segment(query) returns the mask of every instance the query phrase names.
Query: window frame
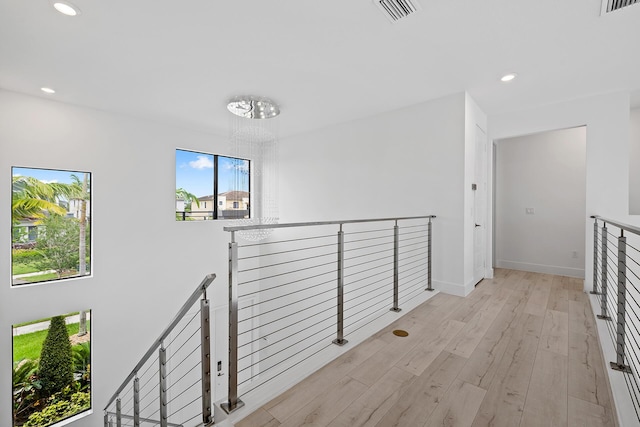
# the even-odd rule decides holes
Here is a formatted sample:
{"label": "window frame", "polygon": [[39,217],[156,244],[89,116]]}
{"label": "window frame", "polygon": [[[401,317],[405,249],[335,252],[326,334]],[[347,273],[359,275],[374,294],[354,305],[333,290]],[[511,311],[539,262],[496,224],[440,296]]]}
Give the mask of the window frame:
{"label": "window frame", "polygon": [[[234,220],[239,218],[219,218],[219,211],[224,210],[225,209],[220,209],[221,204],[218,200],[219,194],[219,158],[221,157],[234,160],[238,160],[243,162],[247,162],[248,166],[248,175],[247,190],[249,201],[251,200],[251,160],[243,158],[226,155],[216,154],[188,149],[176,148],[176,151],[180,151],[203,155],[209,156],[213,156],[213,198],[212,202],[213,208],[213,214],[211,220]],[[249,202],[246,209],[248,218],[251,218],[251,203]],[[186,218],[186,216],[180,216],[176,215],[176,222],[187,222],[178,217]],[[205,221],[209,220],[207,215],[205,215],[202,220]],[[244,191],[242,190],[234,189],[229,191]],[[176,189],[178,188],[176,181]],[[176,211],[177,214],[180,211]]]}

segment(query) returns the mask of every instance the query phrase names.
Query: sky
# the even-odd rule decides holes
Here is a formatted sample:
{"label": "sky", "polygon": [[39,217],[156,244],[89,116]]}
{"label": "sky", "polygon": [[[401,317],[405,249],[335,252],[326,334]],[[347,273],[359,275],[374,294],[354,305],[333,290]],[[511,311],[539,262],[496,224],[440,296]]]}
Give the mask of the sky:
{"label": "sky", "polygon": [[[182,188],[198,197],[213,195],[214,169],[214,155],[183,150],[176,150],[176,189]],[[237,160],[221,156],[218,157],[219,164],[218,189],[219,193],[235,190],[249,191],[248,181],[245,174],[239,175],[244,178],[238,186],[240,188],[235,188],[236,168]],[[241,169],[248,169],[248,161],[242,161]]]}
{"label": "sky", "polygon": [[73,183],[71,175],[75,174],[81,181],[83,178],[83,171],[66,171],[47,169],[30,168],[12,167],[12,176],[28,176],[36,178],[45,183],[62,183],[69,184]]}

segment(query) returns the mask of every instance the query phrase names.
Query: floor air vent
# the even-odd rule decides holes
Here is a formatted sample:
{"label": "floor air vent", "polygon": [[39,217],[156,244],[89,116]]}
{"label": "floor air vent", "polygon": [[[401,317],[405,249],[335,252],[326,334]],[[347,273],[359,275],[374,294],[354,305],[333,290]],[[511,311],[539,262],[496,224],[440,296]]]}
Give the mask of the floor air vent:
{"label": "floor air vent", "polygon": [[640,0],[602,0],[602,10],[601,14],[609,13],[623,8],[640,2]]}
{"label": "floor air vent", "polygon": [[372,0],[381,10],[390,22],[395,23],[411,15],[420,10],[420,6],[417,0]]}

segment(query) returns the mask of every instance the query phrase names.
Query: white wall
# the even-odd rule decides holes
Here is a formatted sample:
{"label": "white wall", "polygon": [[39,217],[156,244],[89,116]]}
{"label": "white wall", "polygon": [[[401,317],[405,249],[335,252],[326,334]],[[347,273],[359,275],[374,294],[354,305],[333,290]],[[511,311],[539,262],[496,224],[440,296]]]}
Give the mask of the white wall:
{"label": "white wall", "polygon": [[[4,245],[0,259],[0,328],[0,370],[0,425],[8,422],[11,412],[10,366],[12,361],[10,325],[87,308],[92,309],[93,378],[93,414],[74,425],[95,426],[102,424],[102,410],[108,399],[207,273],[216,273],[218,277],[209,296],[213,308],[225,305],[227,296],[227,234],[221,230],[225,222],[176,222],[174,217],[175,201],[175,148],[179,147],[228,155],[226,138],[194,132],[4,91],[0,91],[0,173],[4,181],[0,202],[0,240]],[[12,166],[92,171],[93,190],[92,197],[93,277],[10,289],[10,178]]]}
{"label": "white wall", "polygon": [[[585,242],[585,196],[586,192],[585,177],[586,127],[579,127],[499,140],[497,150],[495,205],[496,226],[495,230],[496,258],[495,263],[498,267],[584,278]],[[527,213],[527,208],[535,209],[532,215]]]}
{"label": "white wall", "polygon": [[629,194],[630,214],[636,215],[640,215],[640,108],[631,109],[630,118],[630,148],[629,165],[630,169],[629,180],[630,191]]}
{"label": "white wall", "polygon": [[422,104],[283,140],[281,148],[281,217],[283,222],[298,221],[373,218],[434,214],[433,237],[433,280],[436,288],[459,294],[465,294],[464,240],[465,172],[465,94],[461,93]]}

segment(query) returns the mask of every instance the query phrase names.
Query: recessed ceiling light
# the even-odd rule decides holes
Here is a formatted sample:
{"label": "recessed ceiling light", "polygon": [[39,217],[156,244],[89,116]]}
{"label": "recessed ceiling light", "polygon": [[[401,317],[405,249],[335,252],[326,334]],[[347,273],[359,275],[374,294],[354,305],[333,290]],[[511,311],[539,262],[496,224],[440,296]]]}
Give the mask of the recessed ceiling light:
{"label": "recessed ceiling light", "polygon": [[509,73],[504,75],[503,75],[500,80],[503,82],[509,82],[513,80],[517,77],[517,74],[515,73]]}
{"label": "recessed ceiling light", "polygon": [[55,92],[55,90],[47,87],[42,87],[41,90],[42,91],[48,94],[54,94]]}
{"label": "recessed ceiling light", "polygon": [[80,14],[80,11],[78,7],[70,3],[57,1],[53,3],[54,8],[59,12],[67,16],[76,16]]}

